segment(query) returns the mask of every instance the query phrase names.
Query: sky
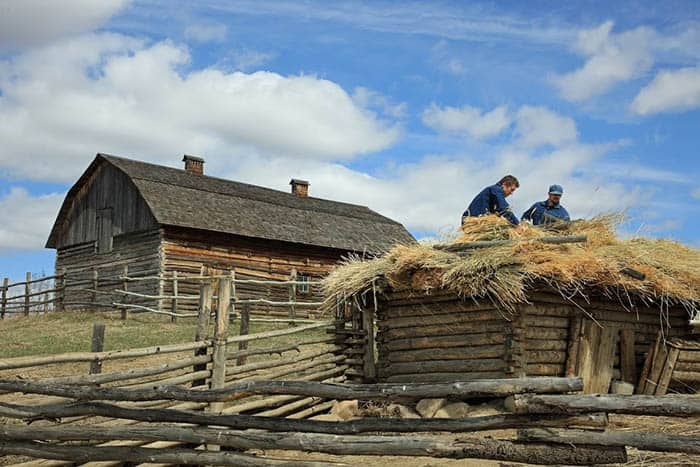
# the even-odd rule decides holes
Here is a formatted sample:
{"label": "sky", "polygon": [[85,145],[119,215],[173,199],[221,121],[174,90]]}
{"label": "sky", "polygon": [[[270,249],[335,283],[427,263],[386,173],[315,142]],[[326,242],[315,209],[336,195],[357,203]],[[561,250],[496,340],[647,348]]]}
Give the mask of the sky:
{"label": "sky", "polygon": [[309,179],[311,196],[361,204],[403,223],[417,238],[444,236],[455,230],[462,212],[476,193],[509,173],[519,178],[522,187],[508,199],[518,214],[545,197],[549,184],[564,185],[562,203],[574,218],[588,218],[602,213],[626,212],[622,234],[670,238],[700,247],[700,156],[700,3],[693,1],[586,1],[392,2],[258,1],[0,0],[0,276],[21,279],[26,271],[52,273],[54,252],[43,247],[65,194],[99,151],[180,168],[183,153],[203,156],[207,174],[288,191],[290,178]]}

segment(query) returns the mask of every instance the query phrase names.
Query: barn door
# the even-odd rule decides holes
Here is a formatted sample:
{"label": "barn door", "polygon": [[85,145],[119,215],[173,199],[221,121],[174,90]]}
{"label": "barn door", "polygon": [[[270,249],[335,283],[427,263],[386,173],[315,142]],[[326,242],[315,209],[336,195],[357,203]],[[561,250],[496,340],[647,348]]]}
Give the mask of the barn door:
{"label": "barn door", "polygon": [[578,350],[575,357],[575,374],[583,378],[585,393],[608,393],[612,378],[615,353],[618,339],[619,330],[608,325],[601,325],[590,319],[584,318],[581,323],[579,335],[569,337],[576,340],[578,344]]}

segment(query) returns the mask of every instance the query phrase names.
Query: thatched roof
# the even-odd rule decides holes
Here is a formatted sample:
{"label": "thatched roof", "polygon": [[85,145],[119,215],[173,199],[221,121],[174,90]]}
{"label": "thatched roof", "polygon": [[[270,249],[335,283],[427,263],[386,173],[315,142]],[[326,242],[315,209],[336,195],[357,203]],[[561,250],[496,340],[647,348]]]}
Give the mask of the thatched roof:
{"label": "thatched roof", "polygon": [[[128,176],[146,202],[157,222],[162,225],[199,229],[263,239],[290,242],[350,251],[374,253],[385,251],[397,243],[414,243],[414,239],[401,224],[362,206],[310,197],[299,197],[292,194],[257,186],[209,176],[196,175],[182,170],[99,153],[81,180],[92,170],[96,170],[102,164],[111,164]],[[71,194],[80,191],[81,183],[80,179],[69,193],[59,216],[68,209]],[[58,220],[46,245],[52,246],[57,232]]]}
{"label": "thatched roof", "polygon": [[[354,259],[335,269],[325,280],[325,290],[329,297],[350,295],[362,292],[373,282],[389,289],[414,291],[418,294],[429,294],[434,290],[447,290],[466,298],[485,299],[507,310],[514,310],[516,304],[528,302],[528,291],[545,286],[558,291],[566,298],[602,296],[628,307],[635,303],[659,306],[662,311],[669,306],[683,306],[692,314],[700,308],[700,250],[669,240],[641,238],[621,239],[615,234],[617,225],[615,215],[557,225],[548,230],[523,224],[516,229],[500,216],[471,217],[453,243],[476,242],[492,240],[513,240],[490,247],[473,249],[464,255],[424,244],[397,246],[380,258],[368,261]],[[532,239],[551,235],[566,236],[585,235],[589,241],[582,243],[548,244]],[[629,274],[630,269],[642,273],[635,278]],[[333,305],[333,300],[329,299],[329,310]]]}

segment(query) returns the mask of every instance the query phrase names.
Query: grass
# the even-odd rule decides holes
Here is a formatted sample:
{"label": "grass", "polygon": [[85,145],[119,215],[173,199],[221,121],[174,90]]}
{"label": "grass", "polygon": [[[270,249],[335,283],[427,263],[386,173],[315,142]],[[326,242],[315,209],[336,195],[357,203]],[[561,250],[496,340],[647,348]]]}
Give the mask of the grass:
{"label": "grass", "polygon": [[[2,358],[73,352],[90,351],[93,322],[101,322],[106,324],[104,350],[119,350],[187,342],[194,341],[196,320],[180,318],[176,323],[172,323],[169,317],[146,314],[131,315],[123,322],[118,313],[92,312],[63,312],[44,315],[12,318],[0,321],[0,333],[3,337],[3,349],[0,354]],[[264,340],[261,345],[282,345],[306,338],[325,336],[324,330],[312,330],[304,333],[278,337],[273,340]],[[287,328],[286,323],[250,323],[250,334],[266,331]],[[228,335],[238,335],[239,321],[231,323]]]}

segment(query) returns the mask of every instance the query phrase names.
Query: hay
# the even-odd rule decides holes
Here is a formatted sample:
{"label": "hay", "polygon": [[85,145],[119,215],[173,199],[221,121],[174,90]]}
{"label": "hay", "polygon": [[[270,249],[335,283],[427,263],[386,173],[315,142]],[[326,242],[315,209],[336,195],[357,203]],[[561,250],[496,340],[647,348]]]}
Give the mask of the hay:
{"label": "hay", "polygon": [[[427,294],[433,289],[450,290],[463,297],[489,300],[507,310],[514,310],[517,303],[527,303],[527,289],[547,284],[567,297],[579,296],[586,299],[595,294],[618,300],[625,306],[637,299],[648,305],[659,305],[663,311],[670,306],[683,306],[690,312],[695,312],[700,301],[700,251],[670,240],[642,238],[620,239],[615,232],[622,219],[618,214],[552,225],[544,228],[523,224],[514,228],[502,217],[488,216],[468,219],[455,243],[488,240],[518,240],[510,244],[473,250],[465,256],[435,249],[431,246],[419,244],[396,246],[380,258],[364,261],[358,258],[350,258],[332,272],[324,282],[326,296],[351,295],[365,290],[378,280],[393,290],[413,290]],[[526,241],[527,239],[553,235],[588,235],[587,243],[553,244]],[[625,266],[646,274],[643,281],[620,272]]]}

